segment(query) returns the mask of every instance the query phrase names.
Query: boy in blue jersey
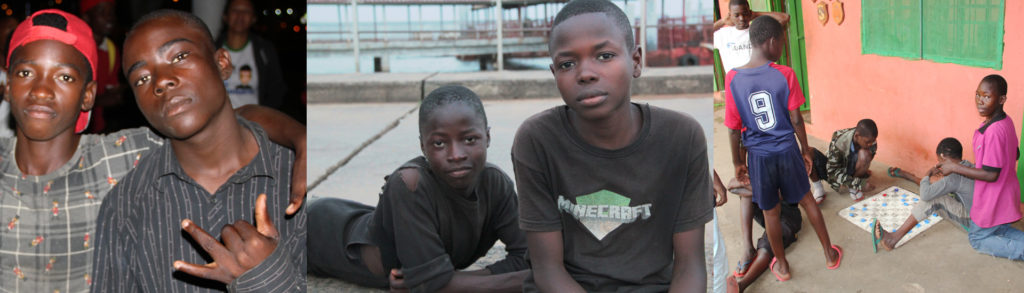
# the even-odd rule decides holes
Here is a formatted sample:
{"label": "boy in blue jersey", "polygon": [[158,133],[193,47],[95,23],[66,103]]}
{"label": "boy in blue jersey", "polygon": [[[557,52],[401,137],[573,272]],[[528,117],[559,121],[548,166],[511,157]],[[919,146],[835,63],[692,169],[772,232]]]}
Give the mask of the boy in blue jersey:
{"label": "boy in blue jersey", "polygon": [[[726,78],[726,111],[725,124],[730,130],[730,140],[736,176],[741,182],[749,182],[753,193],[752,201],[763,211],[768,239],[775,257],[769,268],[781,282],[791,277],[783,246],[779,202],[792,205],[798,203],[803,207],[823,247],[828,269],[839,268],[841,257],[841,248],[831,244],[821,212],[811,195],[807,177],[807,173],[811,160],[811,149],[808,145],[802,117],[799,108],[805,99],[791,68],[773,63],[782,54],[783,34],[781,23],[771,17],[761,16],[751,23],[750,34],[753,51],[750,62],[729,72]],[[747,162],[741,157],[739,148],[741,129],[743,146],[747,149]],[[799,146],[793,137],[794,131],[799,139]],[[743,203],[750,204],[745,198]]]}

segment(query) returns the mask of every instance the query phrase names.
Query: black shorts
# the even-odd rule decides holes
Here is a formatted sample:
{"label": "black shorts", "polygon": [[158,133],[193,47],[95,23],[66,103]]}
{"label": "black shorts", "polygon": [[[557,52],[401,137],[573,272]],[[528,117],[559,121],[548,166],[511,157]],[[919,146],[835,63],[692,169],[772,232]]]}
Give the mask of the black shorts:
{"label": "black shorts", "polygon": [[763,210],[773,209],[780,201],[785,203],[794,204],[799,202],[810,189],[807,174],[802,155],[796,147],[791,147],[778,152],[766,153],[748,152],[748,169],[753,195],[752,200]]}
{"label": "black shorts", "polygon": [[308,273],[318,276],[336,278],[366,287],[387,288],[389,284],[387,276],[378,276],[371,273],[362,260],[360,245],[371,244],[368,228],[368,223],[373,214],[375,207],[362,204],[357,202],[335,198],[321,198],[308,202],[307,207],[307,266]]}

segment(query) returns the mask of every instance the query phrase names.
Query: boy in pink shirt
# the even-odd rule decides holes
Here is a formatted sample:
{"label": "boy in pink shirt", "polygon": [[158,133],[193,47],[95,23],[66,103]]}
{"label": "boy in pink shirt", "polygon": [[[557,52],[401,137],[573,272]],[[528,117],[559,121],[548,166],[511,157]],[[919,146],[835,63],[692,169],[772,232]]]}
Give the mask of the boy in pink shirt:
{"label": "boy in pink shirt", "polygon": [[968,236],[971,245],[980,252],[995,256],[1024,261],[1024,232],[1009,226],[1022,217],[1016,201],[1020,198],[1020,188],[1015,168],[1018,154],[1016,132],[1012,121],[1002,109],[1006,100],[1007,84],[1004,78],[998,75],[989,75],[982,80],[976,91],[975,101],[980,115],[985,119],[974,134],[973,141],[976,163],[980,169],[967,167],[959,164],[947,162],[939,164],[943,174],[957,173],[975,180],[974,199],[970,212],[971,220]]}

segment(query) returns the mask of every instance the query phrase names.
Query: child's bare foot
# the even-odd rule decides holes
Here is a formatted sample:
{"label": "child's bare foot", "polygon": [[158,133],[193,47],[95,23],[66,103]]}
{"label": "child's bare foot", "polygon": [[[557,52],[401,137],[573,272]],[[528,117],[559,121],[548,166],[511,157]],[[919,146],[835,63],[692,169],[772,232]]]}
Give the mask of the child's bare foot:
{"label": "child's bare foot", "polygon": [[777,258],[773,258],[773,260],[769,267],[771,271],[779,281],[786,281],[791,279],[791,275],[789,269],[788,262],[779,261]]}
{"label": "child's bare foot", "polygon": [[735,277],[733,276],[728,276],[727,279],[727,293],[737,293],[742,292],[739,287],[739,285]]}

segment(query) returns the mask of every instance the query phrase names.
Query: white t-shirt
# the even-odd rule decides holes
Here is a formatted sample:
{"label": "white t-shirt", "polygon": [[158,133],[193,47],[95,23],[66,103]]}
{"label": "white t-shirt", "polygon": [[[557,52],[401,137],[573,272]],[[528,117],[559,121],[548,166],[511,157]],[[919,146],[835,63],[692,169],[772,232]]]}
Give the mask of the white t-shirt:
{"label": "white t-shirt", "polygon": [[[235,51],[229,48],[225,43],[224,48],[229,52],[234,69],[230,77],[224,83],[229,95],[232,106],[235,108],[248,104],[258,104],[258,78],[259,76],[254,56],[252,44],[250,40],[240,51]],[[249,78],[243,82],[239,76],[243,74],[249,75]]]}
{"label": "white t-shirt", "polygon": [[739,30],[732,26],[725,26],[714,32],[714,47],[720,51],[723,66],[726,73],[736,67],[741,66],[749,62],[752,50],[749,35],[749,29]]}

